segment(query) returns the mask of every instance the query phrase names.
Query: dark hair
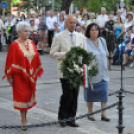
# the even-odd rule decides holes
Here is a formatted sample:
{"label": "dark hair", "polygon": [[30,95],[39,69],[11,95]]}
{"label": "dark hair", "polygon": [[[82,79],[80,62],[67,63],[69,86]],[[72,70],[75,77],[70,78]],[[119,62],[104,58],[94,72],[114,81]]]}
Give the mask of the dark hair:
{"label": "dark hair", "polygon": [[122,20],[120,16],[116,16],[118,17],[115,19],[120,18],[120,22],[122,23]]}
{"label": "dark hair", "polygon": [[98,38],[99,36],[100,38],[100,28],[98,24],[96,23],[92,23],[88,25],[87,28],[86,33],[85,31],[85,35],[87,38],[91,38],[90,37],[89,31],[90,32],[92,27],[95,26],[99,32]]}
{"label": "dark hair", "polygon": [[63,17],[63,22],[64,20],[64,15],[61,14],[59,18],[60,21],[61,17]]}
{"label": "dark hair", "polygon": [[89,21],[89,15],[88,14],[84,14],[83,17],[83,19],[86,15]]}
{"label": "dark hair", "polygon": [[133,15],[130,13],[128,13],[126,17],[127,19],[130,15],[133,19]]}
{"label": "dark hair", "polygon": [[34,20],[30,20],[30,24],[32,22],[34,22]]}
{"label": "dark hair", "polygon": [[126,31],[128,32],[129,31],[133,32],[132,31],[132,27],[128,27]]}
{"label": "dark hair", "polygon": [[26,18],[24,13],[23,15],[22,13],[21,18],[24,17],[24,21]]}
{"label": "dark hair", "polygon": [[86,31],[86,27],[82,26],[81,28]]}

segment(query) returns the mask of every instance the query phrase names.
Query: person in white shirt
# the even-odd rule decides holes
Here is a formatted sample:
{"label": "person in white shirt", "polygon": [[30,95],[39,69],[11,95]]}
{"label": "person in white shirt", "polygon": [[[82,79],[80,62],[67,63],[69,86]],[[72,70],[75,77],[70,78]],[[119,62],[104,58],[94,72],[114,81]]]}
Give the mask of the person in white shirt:
{"label": "person in white shirt", "polygon": [[126,19],[122,14],[121,10],[119,9],[117,12],[117,16],[116,15],[113,19],[116,24],[117,17],[118,16],[121,17],[121,20],[123,24],[125,23]]}
{"label": "person in white shirt", "polygon": [[39,23],[39,19],[37,17],[37,13],[33,13],[32,16],[34,21],[34,25],[38,27],[40,22]]}
{"label": "person in white shirt", "polygon": [[131,12],[130,11],[130,9],[131,8],[127,7],[125,12],[122,13],[122,14],[126,19],[127,13]]}
{"label": "person in white shirt", "polygon": [[16,18],[12,13],[12,23],[15,24],[16,22]]}
{"label": "person in white shirt", "polygon": [[76,32],[81,33],[82,35],[82,30],[81,26],[76,26]]}
{"label": "person in white shirt", "polygon": [[18,21],[22,21],[20,12],[17,13],[17,18],[16,17],[15,23],[17,19],[17,22]]}
{"label": "person in white shirt", "polygon": [[97,17],[96,22],[99,26],[101,30],[101,36],[103,36],[104,38],[105,34],[105,26],[106,22],[110,19],[108,19],[108,15],[106,15],[106,9],[107,8],[103,7],[101,9],[101,15],[100,15]]}
{"label": "person in white shirt", "polygon": [[[6,35],[5,27],[4,23],[5,25],[5,16],[1,16],[1,19],[0,20],[2,20],[2,24],[0,21],[0,25],[3,26],[1,36],[1,41],[2,45],[6,50],[6,40],[5,33]],[[0,29],[1,29],[1,28],[0,27]]]}
{"label": "person in white shirt", "polygon": [[88,21],[87,25],[88,25],[94,22],[95,24],[96,20],[95,17],[95,13],[90,13],[90,19]]}
{"label": "person in white shirt", "polygon": [[115,13],[116,12],[112,11],[109,13],[112,14],[115,18]]}
{"label": "person in white shirt", "polygon": [[26,19],[25,14],[22,14],[21,17],[22,21],[25,21]]}
{"label": "person in white shirt", "polygon": [[[78,46],[86,50],[87,50],[87,44],[84,36],[81,34],[77,32],[75,32],[76,24],[76,17],[72,15],[69,15],[66,20],[65,24],[66,26],[66,30],[57,34],[54,38],[53,43],[51,48],[50,53],[51,58],[54,58],[58,60],[58,75],[61,82],[62,88],[63,93],[61,97],[59,109],[58,115],[58,119],[60,120],[67,119],[70,117],[71,117],[75,118],[76,114],[77,110],[77,100],[79,91],[79,87],[75,88],[71,88],[68,81],[70,81],[64,77],[62,72],[61,71],[61,65],[62,61],[66,58],[66,55],[71,48],[75,46]],[[79,126],[75,121],[75,119],[74,120],[66,122],[60,122],[60,124],[62,127],[66,127],[67,125],[73,127],[79,127]]]}
{"label": "person in white shirt", "polygon": [[47,11],[46,14],[47,17],[51,16],[50,15],[50,11]]}
{"label": "person in white shirt", "polygon": [[27,17],[26,22],[30,24],[31,19],[32,21],[31,14],[32,13],[27,13]]}
{"label": "person in white shirt", "polygon": [[89,16],[88,14],[84,14],[83,19],[81,22],[81,26],[83,26],[87,27],[88,26]]}
{"label": "person in white shirt", "polygon": [[1,53],[2,49],[1,37],[4,27],[3,21],[0,19],[0,51]]}
{"label": "person in white shirt", "polygon": [[[133,14],[129,12],[130,13],[127,13],[126,19],[128,20],[126,20],[124,25],[125,27],[125,32],[128,28],[129,27],[133,25],[134,25]],[[134,27],[132,30],[134,34]]]}
{"label": "person in white shirt", "polygon": [[66,20],[67,16],[66,12],[67,11],[63,10],[62,9],[61,14],[64,15],[64,19]]}
{"label": "person in white shirt", "polygon": [[50,15],[51,16],[47,17],[46,23],[48,30],[48,41],[49,47],[51,47],[52,41],[53,36],[55,28],[54,24],[57,22],[57,18],[55,16],[54,18],[53,11],[50,11]]}
{"label": "person in white shirt", "polygon": [[77,20],[77,22],[80,26],[81,21],[80,12],[78,10],[75,12],[75,16]]}
{"label": "person in white shirt", "polygon": [[59,19],[58,12],[55,8],[54,13],[54,18],[55,16],[58,21]]}
{"label": "person in white shirt", "polygon": [[34,25],[34,20],[31,20],[30,23],[30,31],[31,33],[35,32],[36,33],[38,31],[38,27]]}

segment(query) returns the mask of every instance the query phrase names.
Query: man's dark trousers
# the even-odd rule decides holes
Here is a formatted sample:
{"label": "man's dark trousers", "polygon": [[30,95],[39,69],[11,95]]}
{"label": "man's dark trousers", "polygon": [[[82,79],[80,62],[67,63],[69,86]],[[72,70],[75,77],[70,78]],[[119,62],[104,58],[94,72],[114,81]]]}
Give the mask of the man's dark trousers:
{"label": "man's dark trousers", "polygon": [[48,30],[48,41],[49,47],[51,47],[53,35],[54,33],[54,31]]}
{"label": "man's dark trousers", "polygon": [[76,116],[77,106],[77,101],[79,90],[79,88],[72,88],[72,90],[69,86],[68,80],[66,79],[60,79],[62,87],[62,91],[63,93],[61,97],[59,110],[58,115],[58,119],[62,120],[66,118],[66,119],[70,117],[74,117]]}

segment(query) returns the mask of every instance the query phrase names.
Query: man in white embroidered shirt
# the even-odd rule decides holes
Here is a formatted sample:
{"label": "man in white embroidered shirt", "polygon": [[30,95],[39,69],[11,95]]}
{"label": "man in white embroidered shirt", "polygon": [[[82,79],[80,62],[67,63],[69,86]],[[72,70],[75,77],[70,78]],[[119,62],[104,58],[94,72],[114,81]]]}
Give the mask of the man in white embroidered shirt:
{"label": "man in white embroidered shirt", "polygon": [[0,53],[2,50],[2,46],[1,39],[1,35],[4,28],[4,24],[2,20],[0,18]]}
{"label": "man in white embroidered shirt", "polygon": [[[66,30],[62,32],[57,34],[54,38],[50,52],[50,56],[58,60],[58,76],[61,82],[62,89],[63,93],[61,97],[59,110],[58,115],[58,119],[60,120],[67,119],[70,117],[74,117],[76,116],[77,106],[77,99],[79,91],[79,88],[70,88],[68,81],[68,79],[65,79],[62,74],[60,69],[62,61],[66,58],[66,54],[70,51],[71,47],[78,46],[87,50],[87,47],[85,38],[82,34],[75,32],[76,22],[76,17],[72,15],[69,15],[66,20],[65,24],[66,28]],[[68,122],[62,122],[59,124],[63,127],[66,127],[64,126],[68,125],[72,127],[77,127],[80,125],[76,124],[75,120]]]}
{"label": "man in white embroidered shirt", "polygon": [[47,17],[46,23],[48,30],[48,43],[50,48],[51,46],[52,40],[55,28],[54,24],[57,22],[57,18],[55,16],[54,18],[53,11],[50,11],[50,15],[51,16]]}
{"label": "man in white embroidered shirt", "polygon": [[105,27],[106,22],[110,19],[108,19],[108,15],[106,15],[106,9],[107,8],[103,7],[101,9],[101,15],[98,16],[96,20],[96,23],[100,26],[101,32],[101,36],[103,36],[104,38],[105,34],[105,29],[104,31]]}

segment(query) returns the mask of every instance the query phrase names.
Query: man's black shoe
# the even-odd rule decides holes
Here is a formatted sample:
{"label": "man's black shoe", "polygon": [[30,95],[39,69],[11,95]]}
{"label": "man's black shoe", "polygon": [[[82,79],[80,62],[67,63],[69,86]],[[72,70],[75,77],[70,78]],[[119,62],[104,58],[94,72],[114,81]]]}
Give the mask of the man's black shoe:
{"label": "man's black shoe", "polygon": [[67,125],[73,127],[79,127],[79,125],[75,122],[68,122]]}
{"label": "man's black shoe", "polygon": [[60,124],[62,127],[66,127],[67,125],[67,123],[65,122],[60,122]]}
{"label": "man's black shoe", "polygon": [[115,63],[112,63],[112,65],[119,65],[121,64],[117,62],[113,62]]}

